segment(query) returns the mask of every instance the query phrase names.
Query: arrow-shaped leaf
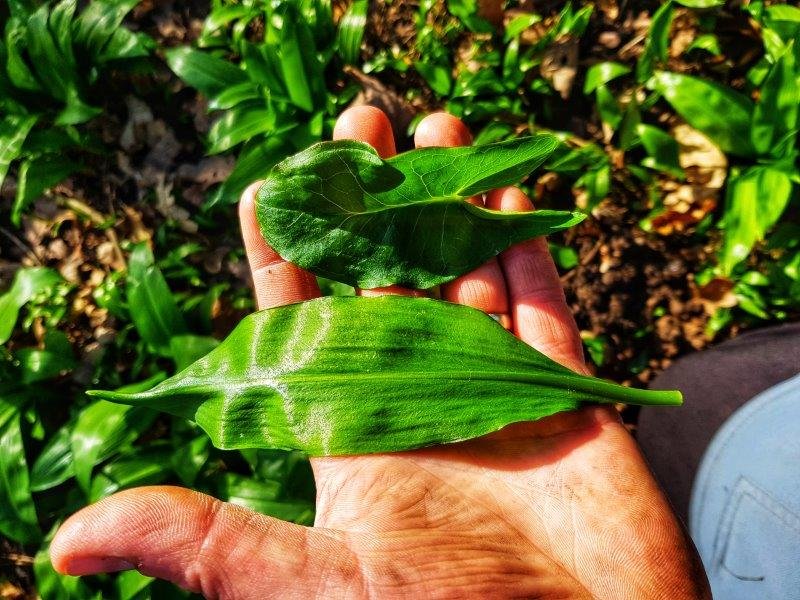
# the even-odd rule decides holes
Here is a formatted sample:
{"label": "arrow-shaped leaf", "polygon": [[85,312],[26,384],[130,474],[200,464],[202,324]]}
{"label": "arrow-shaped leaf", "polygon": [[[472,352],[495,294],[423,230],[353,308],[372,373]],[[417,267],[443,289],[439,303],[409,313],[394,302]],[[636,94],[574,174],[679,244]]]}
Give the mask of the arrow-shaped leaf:
{"label": "arrow-shaped leaf", "polygon": [[258,193],[257,214],[264,237],[282,257],[325,277],[364,288],[398,284],[426,289],[468,272],[515,243],[572,226],[584,219],[583,214],[557,211],[499,212],[469,204],[468,197],[520,181],[549,157],[559,144],[553,135],[540,135],[481,146],[453,148],[423,148],[382,160],[370,146],[356,141],[321,142],[275,166]]}

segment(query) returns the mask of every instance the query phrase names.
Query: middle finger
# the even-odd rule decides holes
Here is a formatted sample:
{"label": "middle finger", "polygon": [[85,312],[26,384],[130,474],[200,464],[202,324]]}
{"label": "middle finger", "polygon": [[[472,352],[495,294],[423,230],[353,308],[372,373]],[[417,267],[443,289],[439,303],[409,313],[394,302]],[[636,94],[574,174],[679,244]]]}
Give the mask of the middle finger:
{"label": "middle finger", "polygon": [[[442,298],[448,301],[467,305],[495,315],[504,327],[510,328],[509,307],[505,280],[497,259],[493,258],[475,270],[441,286]],[[418,124],[415,135],[415,146],[420,147],[449,147],[471,145],[472,139],[469,130],[459,119],[445,112],[430,114]],[[468,200],[479,207],[484,205],[482,198],[477,196]]]}

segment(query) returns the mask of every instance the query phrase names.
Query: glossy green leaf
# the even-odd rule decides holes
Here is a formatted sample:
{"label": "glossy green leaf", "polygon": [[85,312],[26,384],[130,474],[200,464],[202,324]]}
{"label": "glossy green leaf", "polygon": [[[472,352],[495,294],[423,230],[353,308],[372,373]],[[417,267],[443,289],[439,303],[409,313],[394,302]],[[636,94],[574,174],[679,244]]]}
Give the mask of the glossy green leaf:
{"label": "glossy green leaf", "polygon": [[169,66],[175,74],[189,85],[197,89],[207,97],[214,97],[230,87],[248,82],[249,80],[245,72],[231,63],[206,52],[182,46],[169,50],[165,54]]}
{"label": "glossy green leaf", "polygon": [[648,155],[641,163],[646,167],[666,172],[680,179],[684,179],[684,172],[679,161],[679,147],[674,138],[657,127],[645,124],[639,124],[637,128],[637,134]]}
{"label": "glossy green leaf", "polygon": [[175,335],[179,335],[187,332],[187,327],[161,271],[155,266],[152,253],[145,243],[140,243],[134,249],[129,260],[126,290],[131,317],[138,332],[154,351],[165,356],[170,356],[170,339]]}
{"label": "glossy green leaf", "polygon": [[219,486],[219,497],[227,502],[248,508],[257,512],[283,520],[308,525],[313,525],[314,505],[311,501],[287,499],[282,497],[282,485],[275,481],[269,480],[263,481],[231,473],[224,473]]}
{"label": "glossy green leaf", "polygon": [[706,135],[723,151],[746,157],[752,156],[756,153],[750,140],[750,128],[753,103],[745,96],[729,88],[691,76],[668,72],[657,72],[648,83],[648,87],[660,93],[689,124]]}
{"label": "glossy green leaf", "polygon": [[219,344],[218,340],[212,337],[188,334],[174,335],[170,340],[170,354],[175,361],[177,371],[181,370],[206,354]]}
{"label": "glossy green leaf", "polygon": [[43,192],[57,184],[80,168],[81,164],[61,154],[45,154],[25,160],[20,164],[17,181],[17,191],[11,214],[12,222],[19,226],[23,212],[32,202],[41,196]]}
{"label": "glossy green leaf", "polygon": [[754,244],[763,238],[768,229],[774,225],[782,214],[791,195],[792,184],[788,174],[773,168],[757,166],[730,177],[727,187],[724,221],[724,238],[720,256],[720,264],[724,274],[729,275],[735,266],[748,256]]}
{"label": "glossy green leaf", "polygon": [[0,121],[0,188],[2,185],[11,163],[19,157],[23,144],[31,129],[37,121],[38,117],[34,115],[23,116],[15,115],[8,115]]}
{"label": "glossy green leaf", "polygon": [[219,448],[294,448],[312,455],[335,455],[395,451],[473,438],[499,429],[511,423],[532,420],[579,407],[584,402],[629,402],[649,404],[679,404],[681,394],[631,389],[571,372],[519,340],[487,315],[469,307],[427,299],[389,296],[374,298],[327,297],[259,312],[245,318],[222,344],[200,361],[149,391],[136,394],[102,391],[90,393],[104,399],[154,408],[196,421]]}
{"label": "glossy green leaf", "polygon": [[340,55],[345,62],[349,64],[355,64],[359,58],[369,4],[368,0],[355,0],[349,7],[339,22],[338,39],[337,43]]}
{"label": "glossy green leaf", "polygon": [[565,10],[561,12],[557,29],[557,35],[569,35],[578,38],[582,36],[587,28],[592,14],[594,10],[594,4],[588,4],[575,12],[572,11],[570,2]]}
{"label": "glossy green leaf", "polygon": [[635,146],[639,141],[639,128],[641,124],[641,113],[637,102],[634,95],[630,99],[623,115],[619,130],[619,144],[622,149],[627,151]]}
{"label": "glossy green leaf", "polygon": [[452,79],[452,73],[449,65],[440,64],[432,61],[420,60],[413,65],[417,71],[425,80],[433,91],[440,96],[447,96],[450,92],[453,86]]}
{"label": "glossy green leaf", "polygon": [[662,64],[667,60],[669,47],[669,35],[674,13],[672,2],[668,0],[654,13],[646,40],[644,49],[637,62],[636,69],[637,80],[641,83],[646,82],[653,74],[658,64]]}
{"label": "glossy green leaf", "polygon": [[268,109],[250,106],[228,111],[213,124],[208,134],[209,145],[208,154],[218,154],[254,137],[274,129],[275,125],[275,113]]}
{"label": "glossy green leaf", "polygon": [[148,428],[156,416],[154,412],[102,401],[97,401],[85,408],[78,417],[71,433],[71,448],[75,474],[77,482],[84,491],[89,493],[92,471],[95,465],[132,443],[142,432]]}
{"label": "glossy green leaf", "polygon": [[112,60],[128,59],[147,56],[149,52],[149,39],[122,26],[122,22],[126,14],[136,6],[139,0],[94,0],[87,5],[72,25],[73,41],[87,52],[95,62],[102,63]]}
{"label": "glossy green leaf", "polygon": [[252,81],[247,81],[242,83],[228,87],[218,94],[209,99],[208,107],[209,111],[222,110],[228,110],[246,102],[261,100],[263,97],[258,85]]}
{"label": "glossy green leaf", "polygon": [[596,99],[596,105],[598,113],[602,121],[609,126],[612,130],[616,130],[623,118],[623,114],[618,102],[608,88],[604,85],[601,85],[595,89]]}
{"label": "glossy green leaf", "polygon": [[28,470],[20,425],[21,416],[18,407],[13,403],[0,397],[0,534],[20,543],[27,544],[37,542],[41,537],[36,510],[31,493]]}
{"label": "glossy green leaf", "polygon": [[40,6],[36,12],[31,15],[27,22],[26,33],[26,49],[30,56],[33,68],[42,84],[53,97],[66,102],[75,89],[78,79],[75,60],[72,50],[69,30],[76,4],[75,0],[63,0],[54,6],[47,4]]}
{"label": "glossy green leaf", "polygon": [[254,44],[244,42],[242,46],[242,64],[249,78],[255,83],[269,90],[270,96],[276,100],[290,100],[281,73],[280,61],[275,47],[269,44]]}
{"label": "glossy green leaf", "polygon": [[4,344],[10,337],[17,320],[20,309],[37,294],[52,287],[61,280],[61,276],[52,269],[40,267],[30,267],[17,270],[11,288],[0,296],[0,344]]}
{"label": "glossy green leaf", "polygon": [[273,166],[289,154],[283,139],[276,137],[268,139],[258,139],[245,144],[237,160],[235,167],[223,184],[209,197],[206,205],[210,207],[219,204],[232,204],[238,202],[242,193],[246,187],[254,182],[265,178]]}
{"label": "glossy green leaf", "polygon": [[207,436],[202,435],[192,439],[189,443],[175,444],[175,449],[171,457],[171,465],[174,471],[185,485],[190,486],[194,485],[196,479],[209,458],[210,452],[210,442]]}
{"label": "glossy green leaf", "polygon": [[753,110],[751,137],[754,148],[760,154],[769,154],[779,156],[793,146],[778,144],[788,135],[794,136],[798,129],[798,113],[800,105],[800,78],[796,69],[795,57],[788,47],[770,69],[760,89],[759,98]]}
{"label": "glossy green leaf", "polygon": [[698,36],[686,50],[687,53],[693,50],[704,50],[715,56],[719,56],[722,52],[717,36],[713,34],[703,34]]}
{"label": "glossy green leaf", "polygon": [[313,111],[314,103],[309,75],[303,56],[303,50],[298,33],[302,25],[296,21],[290,13],[283,21],[283,26],[279,31],[279,44],[278,49],[281,73],[291,100],[295,105],[309,112]]}
{"label": "glossy green leaf", "polygon": [[623,64],[611,61],[593,64],[587,71],[583,92],[587,94],[615,79],[630,73],[631,69]]}
{"label": "glossy green leaf", "polygon": [[72,422],[61,428],[51,436],[47,444],[35,461],[30,471],[30,483],[32,491],[38,492],[52,488],[74,476],[74,468],[72,459],[71,438]]}
{"label": "glossy green leaf", "polygon": [[800,8],[787,3],[783,4],[775,4],[766,8],[764,15],[764,21],[768,28],[776,32],[783,41],[787,43],[794,40],[797,48],[800,37]]}
{"label": "glossy green leaf", "polygon": [[355,141],[321,142],[275,166],[257,194],[257,215],[263,234],[281,256],[321,276],[366,289],[395,283],[425,289],[452,279],[476,267],[514,243],[574,225],[584,218],[580,214],[545,210],[528,213],[501,213],[472,205],[465,199],[488,190],[519,182],[551,155],[559,143],[553,135],[545,134],[488,145],[456,148],[422,148],[382,160],[371,146]]}
{"label": "glossy green leaf", "polygon": [[154,578],[146,576],[135,570],[129,570],[119,573],[114,582],[117,593],[116,600],[149,600],[155,597],[149,594],[143,597],[142,593],[153,583]]}
{"label": "glossy green leaf", "polygon": [[120,456],[102,467],[99,473],[92,478],[89,498],[89,502],[95,502],[118,491],[136,486],[153,485],[161,483],[168,479],[172,473],[170,458],[173,452],[171,447],[163,445],[139,449],[126,456]]}
{"label": "glossy green leaf", "polygon": [[65,334],[56,330],[47,333],[45,337],[45,349],[31,348],[22,348],[15,353],[15,358],[19,363],[21,383],[27,385],[52,378],[72,369],[77,365],[71,346]]}
{"label": "glossy green leaf", "polygon": [[38,92],[43,91],[41,84],[33,73],[24,57],[26,43],[25,39],[27,28],[27,19],[11,18],[5,25],[5,69],[10,81],[14,86],[23,90]]}
{"label": "glossy green leaf", "polygon": [[551,242],[548,246],[551,255],[559,268],[567,270],[573,268],[579,264],[579,257],[576,251],[571,247],[555,244]]}
{"label": "glossy green leaf", "polygon": [[533,13],[526,13],[524,14],[520,14],[512,18],[505,26],[504,41],[508,42],[520,35],[525,30],[542,20],[540,15]]}
{"label": "glossy green leaf", "polygon": [[680,4],[689,8],[694,8],[701,9],[717,7],[721,6],[725,4],[725,0],[674,0],[679,4]]}

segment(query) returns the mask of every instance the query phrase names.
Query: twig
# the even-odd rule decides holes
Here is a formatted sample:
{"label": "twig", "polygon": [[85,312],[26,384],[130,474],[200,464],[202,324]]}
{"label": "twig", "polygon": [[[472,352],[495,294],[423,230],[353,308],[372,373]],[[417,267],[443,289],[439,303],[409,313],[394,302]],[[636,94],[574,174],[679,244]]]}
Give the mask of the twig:
{"label": "twig", "polygon": [[[94,225],[99,227],[106,224],[110,219],[81,200],[73,197],[60,196],[56,199],[63,205],[77,213],[87,216]],[[124,255],[119,245],[119,241],[116,232],[113,227],[109,227],[104,232],[106,236],[113,246],[116,259],[120,264],[125,265]]]}
{"label": "twig", "polygon": [[19,248],[27,255],[31,257],[37,264],[41,266],[42,262],[31,247],[22,242],[19,238],[5,228],[0,226],[0,231],[7,237]]}
{"label": "twig", "polygon": [[6,553],[0,556],[0,561],[12,564],[16,566],[31,566],[34,562],[34,557],[29,556],[24,554],[16,553]]}

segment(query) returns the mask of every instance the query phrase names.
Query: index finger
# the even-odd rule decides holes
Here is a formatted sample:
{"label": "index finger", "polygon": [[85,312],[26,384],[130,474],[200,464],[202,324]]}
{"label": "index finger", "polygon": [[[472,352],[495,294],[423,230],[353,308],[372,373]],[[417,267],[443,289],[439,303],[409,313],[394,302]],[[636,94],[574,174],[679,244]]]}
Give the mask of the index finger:
{"label": "index finger", "polygon": [[319,297],[320,290],[314,275],[281,258],[275,250],[270,247],[262,235],[256,218],[255,205],[256,193],[261,183],[257,182],[248,187],[243,194],[239,206],[239,214],[242,236],[251,271],[258,309],[270,308],[303,301]]}

